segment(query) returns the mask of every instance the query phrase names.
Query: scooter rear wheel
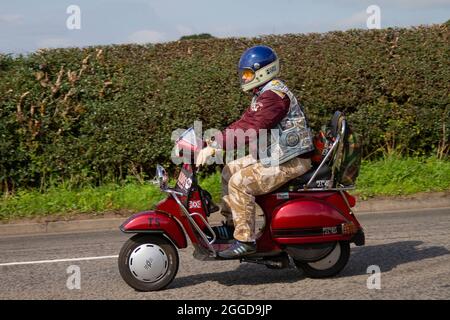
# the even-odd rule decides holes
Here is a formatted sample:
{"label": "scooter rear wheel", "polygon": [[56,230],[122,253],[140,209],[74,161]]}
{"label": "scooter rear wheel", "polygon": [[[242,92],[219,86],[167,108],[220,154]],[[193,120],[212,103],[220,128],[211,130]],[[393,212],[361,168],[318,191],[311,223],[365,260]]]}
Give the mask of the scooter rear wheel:
{"label": "scooter rear wheel", "polygon": [[179,263],[179,259],[177,250],[171,242],[162,236],[137,234],[129,239],[123,246],[119,254],[118,263],[120,273],[124,281],[133,288],[139,291],[155,291],[163,289],[169,285],[175,277],[178,270]]}
{"label": "scooter rear wheel", "polygon": [[349,259],[350,253],[350,245],[348,241],[340,241],[336,243],[334,249],[326,256],[317,261],[312,262],[308,262],[294,259],[294,262],[298,269],[302,269],[307,277],[316,278],[322,278],[331,277],[339,273],[346,265]]}

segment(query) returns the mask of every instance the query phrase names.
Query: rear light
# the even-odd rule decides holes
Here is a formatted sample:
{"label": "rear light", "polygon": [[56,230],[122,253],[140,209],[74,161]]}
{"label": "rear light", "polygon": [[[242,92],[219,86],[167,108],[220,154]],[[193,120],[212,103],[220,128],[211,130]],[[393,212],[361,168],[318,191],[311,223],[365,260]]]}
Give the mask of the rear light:
{"label": "rear light", "polygon": [[358,228],[353,222],[349,222],[347,223],[343,223],[341,226],[342,230],[342,234],[347,235],[352,234],[356,234],[358,232]]}

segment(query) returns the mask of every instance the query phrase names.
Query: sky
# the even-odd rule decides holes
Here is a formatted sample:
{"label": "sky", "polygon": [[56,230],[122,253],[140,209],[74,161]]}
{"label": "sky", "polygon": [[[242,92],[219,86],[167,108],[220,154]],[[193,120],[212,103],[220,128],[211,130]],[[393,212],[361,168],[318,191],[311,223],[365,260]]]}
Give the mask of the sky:
{"label": "sky", "polygon": [[[367,20],[372,13],[365,12],[370,5],[377,5],[380,9],[380,28],[393,27],[403,27],[441,23],[450,19],[450,0],[303,0],[225,0],[104,0],[0,0],[0,53],[27,53],[42,48],[46,48],[135,43],[158,43],[178,40],[181,36],[202,33],[209,33],[217,37],[250,37],[272,34],[323,32],[356,28],[367,28]],[[75,4],[80,10],[79,20],[74,20],[73,12],[67,13],[67,8]],[[71,29],[67,28],[67,20],[79,22],[79,28]]]}

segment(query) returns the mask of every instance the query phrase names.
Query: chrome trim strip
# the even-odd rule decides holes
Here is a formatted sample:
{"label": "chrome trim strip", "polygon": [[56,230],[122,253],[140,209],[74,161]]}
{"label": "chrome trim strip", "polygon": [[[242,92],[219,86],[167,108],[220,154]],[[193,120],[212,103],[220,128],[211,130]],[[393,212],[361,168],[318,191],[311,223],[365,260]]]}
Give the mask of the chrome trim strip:
{"label": "chrome trim strip", "polygon": [[313,191],[333,191],[350,190],[354,190],[355,188],[354,186],[350,186],[348,187],[330,188],[313,188],[307,189],[309,188],[298,189],[294,191],[288,191],[291,192],[296,192]]}

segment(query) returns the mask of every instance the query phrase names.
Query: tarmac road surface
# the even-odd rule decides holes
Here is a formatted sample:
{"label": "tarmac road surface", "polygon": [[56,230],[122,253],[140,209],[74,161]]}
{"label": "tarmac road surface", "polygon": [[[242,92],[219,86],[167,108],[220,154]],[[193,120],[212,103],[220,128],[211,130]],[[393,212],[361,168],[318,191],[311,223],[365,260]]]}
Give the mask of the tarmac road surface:
{"label": "tarmac road surface", "polygon": [[[106,231],[26,236],[10,236],[0,238],[0,299],[450,299],[450,208],[397,212],[369,213],[357,216],[366,231],[366,247],[356,247],[352,245],[351,256],[348,265],[337,277],[320,280],[305,278],[300,271],[294,268],[278,270],[271,270],[262,265],[242,263],[235,261],[222,261],[204,262],[193,259],[191,246],[180,251],[180,267],[176,278],[166,290],[146,293],[136,292],[122,280],[118,270],[116,257],[122,245],[128,237],[118,231]],[[368,289],[367,284],[370,276],[368,269],[372,264],[381,268],[380,289]],[[80,270],[80,289],[68,289],[67,283],[74,270],[73,264]]]}

